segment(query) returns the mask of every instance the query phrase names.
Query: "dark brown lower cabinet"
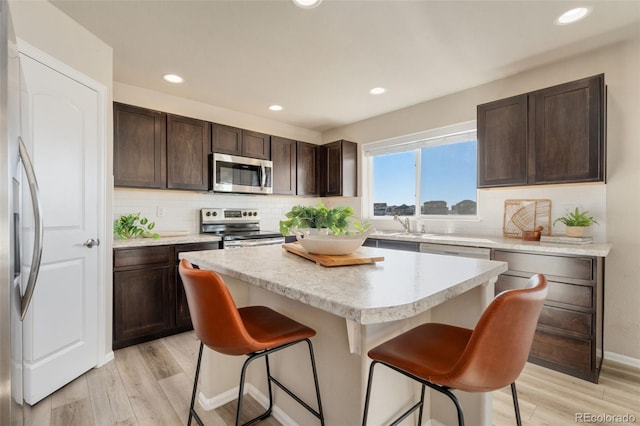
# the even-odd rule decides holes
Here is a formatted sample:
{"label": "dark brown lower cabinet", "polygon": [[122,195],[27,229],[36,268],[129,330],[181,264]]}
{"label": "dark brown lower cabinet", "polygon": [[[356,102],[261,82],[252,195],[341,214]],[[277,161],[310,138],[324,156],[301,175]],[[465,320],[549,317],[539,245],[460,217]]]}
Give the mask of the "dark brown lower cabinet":
{"label": "dark brown lower cabinet", "polygon": [[113,296],[113,349],[117,349],[188,330],[192,327],[184,290],[177,271],[177,255],[184,251],[192,251],[217,249],[221,246],[216,242],[114,249]]}
{"label": "dark brown lower cabinet", "polygon": [[599,257],[562,255],[554,255],[494,250],[492,259],[508,262],[509,270],[499,276],[495,286],[495,293],[514,288],[522,288],[533,274],[542,273],[548,278],[548,295],[541,313],[529,357],[529,361],[570,375],[597,383],[602,362],[603,346],[603,302],[604,280],[604,259]]}

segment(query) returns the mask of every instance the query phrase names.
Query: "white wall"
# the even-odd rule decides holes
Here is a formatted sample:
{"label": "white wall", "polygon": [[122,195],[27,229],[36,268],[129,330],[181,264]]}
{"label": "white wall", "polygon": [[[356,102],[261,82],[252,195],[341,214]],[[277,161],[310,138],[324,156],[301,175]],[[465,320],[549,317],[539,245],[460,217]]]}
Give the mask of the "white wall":
{"label": "white wall", "polygon": [[[464,230],[486,233],[500,232],[502,224],[502,206],[506,198],[551,198],[553,203],[553,218],[563,214],[561,206],[577,204],[584,206],[598,219],[602,226],[595,228],[596,236],[614,244],[611,253],[606,260],[605,321],[605,350],[608,356],[640,364],[640,240],[640,231],[637,225],[637,215],[640,209],[640,28],[632,39],[574,57],[567,52],[566,59],[507,78],[425,103],[359,122],[323,133],[323,141],[345,139],[366,143],[419,132],[476,119],[477,104],[527,92],[597,74],[604,73],[608,91],[607,146],[607,185],[572,185],[486,190],[478,191],[482,221],[461,224]],[[456,226],[450,223],[436,221],[430,224],[434,230],[453,230]],[[388,222],[379,226],[400,226]]]}

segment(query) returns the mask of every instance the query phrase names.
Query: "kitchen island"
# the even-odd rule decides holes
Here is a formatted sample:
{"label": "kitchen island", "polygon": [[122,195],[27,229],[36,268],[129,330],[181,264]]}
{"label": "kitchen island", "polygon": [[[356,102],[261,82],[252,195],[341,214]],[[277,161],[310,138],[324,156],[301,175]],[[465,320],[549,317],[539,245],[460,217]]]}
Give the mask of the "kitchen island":
{"label": "kitchen island", "polygon": [[[383,256],[383,261],[371,264],[327,268],[285,251],[279,246],[265,246],[232,250],[223,250],[180,253],[181,257],[203,268],[214,270],[222,275],[239,306],[259,304],[269,306],[315,329],[318,334],[313,338],[326,423],[340,426],[360,424],[369,363],[367,351],[380,343],[426,321],[444,322],[472,328],[493,296],[495,279],[508,268],[506,263],[492,261],[361,247],[358,253],[364,256]],[[242,357],[228,357],[207,350],[202,369],[199,402],[206,409],[212,409],[236,398]],[[375,376],[369,424],[384,424],[412,402],[420,390],[416,383],[380,367]],[[302,346],[273,356],[272,370],[308,401],[313,401],[313,388],[306,355]],[[491,425],[490,394],[459,394],[467,417],[467,424]],[[315,424],[315,419],[286,396],[276,392],[276,407],[273,415],[284,424]],[[445,424],[455,423],[455,409],[449,402],[433,394],[431,404],[425,408],[425,420],[431,417]],[[260,402],[265,401],[266,388],[262,365],[255,365],[248,375],[248,391]]]}

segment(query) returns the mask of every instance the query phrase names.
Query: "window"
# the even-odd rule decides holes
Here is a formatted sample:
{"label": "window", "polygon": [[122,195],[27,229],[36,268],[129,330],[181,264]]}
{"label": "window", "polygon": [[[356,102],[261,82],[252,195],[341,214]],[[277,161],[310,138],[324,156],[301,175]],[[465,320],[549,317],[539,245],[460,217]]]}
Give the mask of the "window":
{"label": "window", "polygon": [[369,216],[391,216],[397,214],[403,216],[447,216],[468,217],[477,215],[477,147],[475,121],[433,131],[365,145],[364,150],[366,167],[365,172],[371,177],[364,182],[370,182],[369,195],[365,201],[368,205]]}

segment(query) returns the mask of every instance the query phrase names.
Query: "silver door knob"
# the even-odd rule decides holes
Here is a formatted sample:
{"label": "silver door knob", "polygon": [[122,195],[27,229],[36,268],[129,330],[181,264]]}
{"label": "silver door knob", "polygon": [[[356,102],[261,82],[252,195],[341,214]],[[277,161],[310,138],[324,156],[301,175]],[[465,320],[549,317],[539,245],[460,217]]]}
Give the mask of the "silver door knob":
{"label": "silver door knob", "polygon": [[89,239],[83,243],[83,245],[89,248],[91,248],[95,246],[99,246],[100,244],[100,243],[99,239],[95,240],[93,239]]}

